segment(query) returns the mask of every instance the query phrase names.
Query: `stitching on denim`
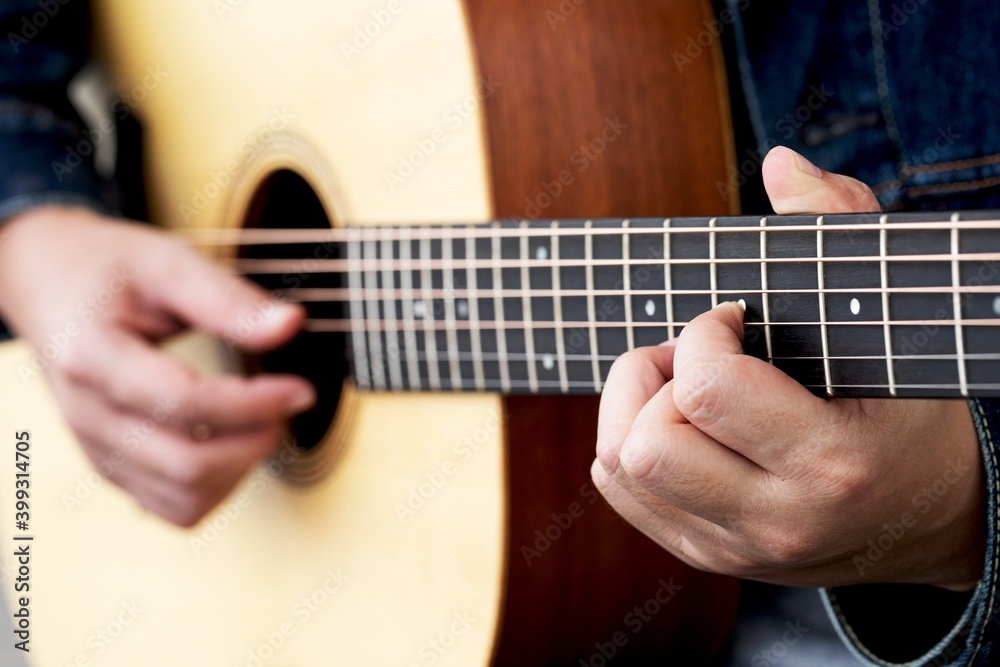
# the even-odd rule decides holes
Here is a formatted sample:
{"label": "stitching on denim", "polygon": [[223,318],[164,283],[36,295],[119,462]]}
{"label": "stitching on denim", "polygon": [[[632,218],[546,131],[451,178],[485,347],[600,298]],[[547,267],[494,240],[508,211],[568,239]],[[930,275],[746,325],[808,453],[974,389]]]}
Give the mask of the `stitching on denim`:
{"label": "stitching on denim", "polygon": [[[982,625],[978,630],[980,635],[969,661],[972,665],[981,648],[991,616],[996,592],[997,577],[1000,558],[1000,551],[994,545],[993,562],[993,570],[987,594],[989,598],[986,615]],[[994,472],[994,487],[995,503],[1000,503],[1000,486],[998,473],[997,456],[992,434],[985,413],[982,408],[980,401],[974,400],[973,402],[980,417],[979,421],[982,427],[985,441],[989,450]],[[1000,531],[1000,512],[998,512],[995,527],[995,531]]]}
{"label": "stitching on denim", "polygon": [[868,0],[869,20],[869,25],[872,38],[873,56],[878,95],[882,114],[885,121],[886,134],[898,154],[897,172],[901,172],[906,162],[906,152],[895,117],[889,93],[889,87],[880,9],[879,0]]}
{"label": "stitching on denim", "polygon": [[[883,660],[876,656],[860,641],[855,632],[843,613],[839,604],[836,600],[836,595],[831,589],[826,589],[827,597],[830,602],[831,607],[836,615],[844,631],[848,636],[855,649],[864,655],[864,657],[876,664],[886,667],[899,667],[900,663],[891,663]],[[916,664],[911,662],[902,664],[909,665]]]}
{"label": "stitching on denim", "polygon": [[957,192],[987,188],[996,185],[1000,185],[1000,176],[992,177],[970,181],[961,181],[945,184],[921,186],[914,186],[906,189],[906,193],[918,196],[926,194],[936,194]]}
{"label": "stitching on denim", "polygon": [[920,173],[932,173],[970,168],[998,163],[1000,163],[1000,153],[996,153],[989,155],[975,158],[945,162],[935,163],[925,165],[903,166],[903,174]]}

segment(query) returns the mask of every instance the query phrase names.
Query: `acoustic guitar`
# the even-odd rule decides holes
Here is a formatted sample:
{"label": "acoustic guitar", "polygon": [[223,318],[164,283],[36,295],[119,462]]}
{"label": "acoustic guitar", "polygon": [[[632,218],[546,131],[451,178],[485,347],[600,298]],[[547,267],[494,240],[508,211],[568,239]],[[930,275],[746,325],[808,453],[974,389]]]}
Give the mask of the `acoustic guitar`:
{"label": "acoustic guitar", "polygon": [[[998,236],[991,216],[965,222],[953,216],[734,217],[733,197],[720,197],[735,172],[725,76],[707,2],[501,2],[436,0],[146,2],[107,0],[97,6],[100,45],[129,108],[143,123],[152,217],[282,296],[308,305],[308,330],[284,350],[244,362],[247,369],[301,372],[318,386],[321,404],[292,424],[293,437],[196,528],[182,531],[148,515],[91,467],[61,420],[29,351],[19,342],[0,349],[4,438],[31,439],[31,526],[26,532],[0,522],[0,540],[31,536],[30,665],[507,665],[704,664],[719,654],[733,626],[739,582],[687,568],[607,509],[590,482],[599,391],[614,358],[631,347],[661,342],[721,299],[747,302],[747,352],[771,361],[818,393],[833,396],[995,395]],[[191,339],[175,347],[207,373],[233,367],[231,351],[240,342]],[[17,612],[17,562],[3,548],[7,603]]]}

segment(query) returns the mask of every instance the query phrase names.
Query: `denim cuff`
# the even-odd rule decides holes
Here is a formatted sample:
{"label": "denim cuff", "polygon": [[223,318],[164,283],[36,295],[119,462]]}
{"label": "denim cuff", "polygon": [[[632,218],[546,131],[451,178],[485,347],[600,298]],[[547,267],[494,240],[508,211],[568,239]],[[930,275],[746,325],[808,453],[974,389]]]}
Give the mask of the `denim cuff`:
{"label": "denim cuff", "polygon": [[[985,475],[987,506],[987,537],[985,567],[982,578],[957,622],[933,647],[918,658],[905,662],[891,662],[875,654],[859,640],[856,632],[839,601],[836,590],[821,589],[822,600],[837,632],[847,647],[862,664],[871,667],[894,667],[901,665],[909,667],[941,666],[984,667],[993,663],[991,657],[997,650],[993,643],[998,635],[998,624],[994,611],[997,595],[997,577],[1000,548],[998,541],[998,507],[1000,503],[1000,478],[998,474],[997,447],[1000,443],[1000,399],[972,399],[968,401],[979,440]],[[929,605],[926,612],[935,613],[936,609]]]}
{"label": "denim cuff", "polygon": [[6,158],[0,162],[0,223],[32,207],[49,204],[70,204],[86,206],[104,212],[110,212],[105,186],[95,169],[93,159],[94,144],[79,124],[58,117],[48,108],[28,102],[12,100],[0,100],[0,154]]}

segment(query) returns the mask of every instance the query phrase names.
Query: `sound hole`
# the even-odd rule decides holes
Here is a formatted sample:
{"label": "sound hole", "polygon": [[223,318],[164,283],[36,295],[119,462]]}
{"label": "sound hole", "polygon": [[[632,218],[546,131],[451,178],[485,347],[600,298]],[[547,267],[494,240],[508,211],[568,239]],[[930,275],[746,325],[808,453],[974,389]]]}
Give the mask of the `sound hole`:
{"label": "sound hole", "polygon": [[[291,373],[306,377],[318,392],[318,405],[293,420],[291,427],[297,446],[303,450],[310,450],[320,443],[329,430],[339,401],[344,380],[348,374],[345,333],[305,332],[297,336],[290,344],[276,351],[244,358],[249,373]],[[329,229],[331,225],[324,207],[309,184],[293,171],[281,170],[273,173],[262,182],[251,201],[245,226],[270,229],[297,228]],[[241,248],[240,257],[259,259],[293,259],[306,260],[301,269],[280,274],[248,276],[264,288],[280,295],[289,290],[309,288],[340,288],[342,282],[340,274],[317,273],[307,260],[314,259],[337,259],[342,251],[339,244],[313,244],[249,245]],[[309,302],[305,304],[310,318],[343,318],[343,308],[339,302]]]}

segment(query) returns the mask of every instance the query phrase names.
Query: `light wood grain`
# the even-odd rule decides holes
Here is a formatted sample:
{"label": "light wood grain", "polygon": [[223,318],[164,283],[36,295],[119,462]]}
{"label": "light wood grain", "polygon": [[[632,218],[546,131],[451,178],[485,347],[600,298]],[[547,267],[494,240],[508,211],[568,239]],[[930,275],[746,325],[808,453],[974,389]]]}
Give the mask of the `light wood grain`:
{"label": "light wood grain", "polygon": [[[491,655],[503,581],[504,474],[500,399],[494,396],[359,396],[346,448],[335,471],[318,485],[298,490],[259,470],[196,529],[184,532],[147,515],[126,495],[96,477],[56,410],[41,378],[25,386],[16,377],[27,351],[18,343],[0,352],[0,404],[19,408],[0,415],[0,434],[28,428],[33,432],[36,535],[33,666],[70,665],[80,654],[99,666],[247,665],[271,634],[289,622],[293,633],[264,665],[428,665],[485,664]],[[97,7],[104,54],[113,63],[121,90],[140,88],[151,69],[161,74],[134,109],[147,133],[154,219],[170,227],[238,225],[256,184],[273,168],[292,168],[311,183],[337,223],[480,220],[491,217],[480,116],[477,111],[454,128],[443,121],[446,110],[474,95],[477,82],[461,2],[409,3],[359,57],[347,64],[338,45],[386,2],[244,2],[219,17],[212,3],[191,1],[150,3],[110,0]],[[390,191],[384,174],[437,127],[447,128],[447,139],[402,187]],[[100,656],[89,637],[115,619],[121,604],[134,601],[145,611]],[[419,511],[401,521],[396,507],[449,461],[457,468]],[[348,578],[306,621],[295,605],[304,595],[321,597],[328,570]],[[67,509],[63,502],[87,478],[99,486],[78,508]],[[465,462],[455,447],[474,435],[488,434],[477,452]],[[216,192],[210,183],[229,166],[232,179]],[[241,146],[252,137],[267,141],[262,149],[241,153]],[[205,527],[229,523],[210,543]],[[195,192],[206,194],[204,207],[195,206]],[[277,56],[293,54],[300,68]],[[183,204],[198,210],[185,220]],[[455,615],[472,618],[467,629]]]}

